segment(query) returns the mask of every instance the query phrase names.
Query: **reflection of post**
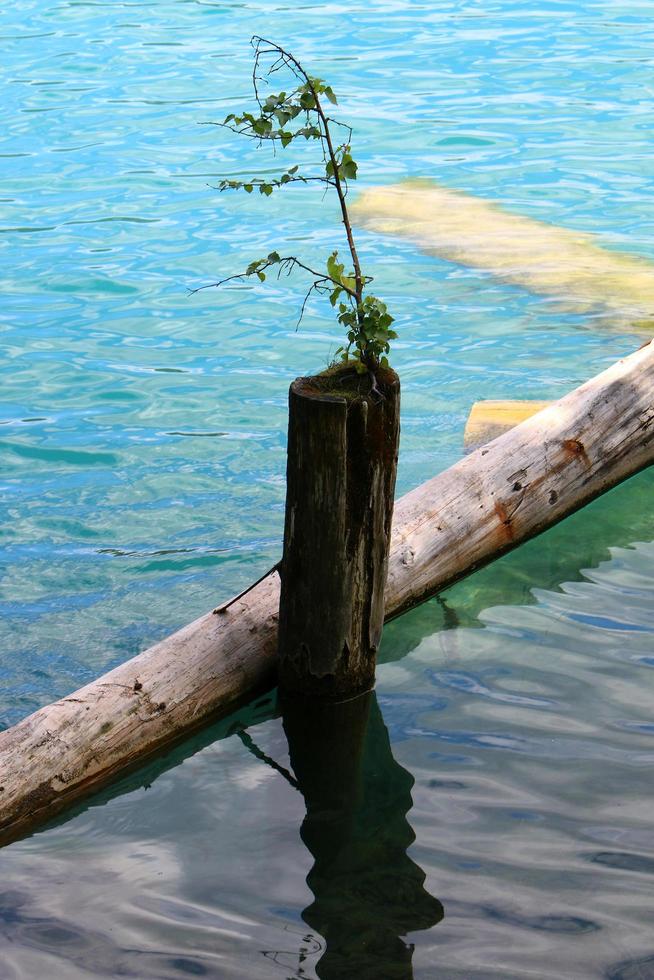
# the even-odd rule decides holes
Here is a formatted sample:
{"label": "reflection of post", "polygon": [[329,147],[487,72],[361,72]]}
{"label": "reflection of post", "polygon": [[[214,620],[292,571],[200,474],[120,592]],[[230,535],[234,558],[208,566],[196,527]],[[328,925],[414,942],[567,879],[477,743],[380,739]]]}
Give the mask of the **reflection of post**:
{"label": "reflection of post", "polygon": [[283,704],[284,727],[288,738],[292,766],[308,810],[301,829],[302,839],[316,860],[307,880],[316,900],[302,913],[306,923],[326,939],[326,949],[315,971],[322,980],[412,980],[412,947],[401,938],[409,932],[430,928],[443,918],[443,905],[424,890],[424,874],[405,852],[415,838],[406,816],[411,806],[412,776],[393,759],[387,731],[373,691],[356,699],[338,704],[302,702]]}

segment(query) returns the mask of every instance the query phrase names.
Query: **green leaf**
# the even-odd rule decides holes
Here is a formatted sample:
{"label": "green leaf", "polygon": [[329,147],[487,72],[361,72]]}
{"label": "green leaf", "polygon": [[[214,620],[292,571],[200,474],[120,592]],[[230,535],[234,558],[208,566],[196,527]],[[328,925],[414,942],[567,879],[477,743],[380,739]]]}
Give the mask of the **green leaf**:
{"label": "green leaf", "polygon": [[272,264],[277,263],[281,260],[278,252],[274,251],[268,254],[267,261]]}
{"label": "green leaf", "polygon": [[264,117],[257,118],[259,119],[254,119],[251,125],[253,130],[257,135],[264,136],[272,131],[272,124],[270,120]]}
{"label": "green leaf", "polygon": [[253,189],[253,185],[251,184],[245,184],[244,183],[243,188],[247,193],[252,193]]}
{"label": "green leaf", "polygon": [[357,176],[358,165],[347,152],[343,157],[339,170],[347,180],[355,180]]}
{"label": "green leaf", "polygon": [[283,131],[285,132],[280,132],[280,138],[282,145],[284,149],[291,143],[294,137],[293,134],[287,131]]}
{"label": "green leaf", "polygon": [[261,271],[258,271],[257,274],[258,277],[261,282],[264,282],[266,278],[265,273]]}
{"label": "green leaf", "polygon": [[323,90],[329,101],[333,104],[338,104],[336,96],[330,86],[326,86]]}
{"label": "green leaf", "polygon": [[330,278],[337,283],[341,283],[344,266],[343,264],[337,262],[338,251],[334,251],[327,259],[327,271]]}
{"label": "green leaf", "polygon": [[298,169],[298,165],[294,165],[293,167],[289,168],[287,172],[292,175],[296,173]]}
{"label": "green leaf", "polygon": [[317,126],[307,126],[299,129],[295,132],[294,136],[304,136],[306,140],[313,139],[322,139],[322,132]]}

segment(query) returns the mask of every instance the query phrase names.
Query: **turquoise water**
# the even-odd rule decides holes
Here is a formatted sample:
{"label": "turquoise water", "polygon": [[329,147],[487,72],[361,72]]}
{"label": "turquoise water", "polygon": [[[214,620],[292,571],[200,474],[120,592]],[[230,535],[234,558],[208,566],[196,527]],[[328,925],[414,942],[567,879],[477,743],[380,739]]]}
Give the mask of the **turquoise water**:
{"label": "turquoise water", "polygon": [[[285,44],[338,91],[344,118],[354,123],[362,187],[425,175],[543,220],[599,234],[608,246],[654,258],[651,135],[654,3],[492,3],[295,5],[167,0],[157,3],[18,0],[0,10],[2,47],[0,397],[0,563],[0,724],[7,725],[124,660],[245,585],[279,558],[284,494],[286,391],[292,377],[325,366],[341,337],[318,300],[295,332],[301,284],[289,281],[186,294],[276,247],[318,262],[340,241],[337,212],[307,187],[263,198],[219,195],[208,186],[222,177],[274,170],[281,164],[204,123],[242,105],[249,93],[250,34],[260,31]],[[389,627],[383,642],[376,705],[371,706],[362,795],[340,880],[344,918],[333,917],[327,884],[309,869],[325,865],[299,838],[305,810],[301,794],[252,752],[246,738],[288,769],[287,739],[272,700],[221,724],[63,823],[0,852],[0,978],[359,977],[476,978],[654,978],[651,690],[654,663],[652,475],[644,473],[551,532]],[[468,407],[482,397],[556,397],[641,343],[644,335],[609,329],[601,315],[567,315],[560,304],[423,254],[408,244],[359,232],[360,251],[401,331],[394,359],[404,386],[399,490],[403,492],[459,459]]]}

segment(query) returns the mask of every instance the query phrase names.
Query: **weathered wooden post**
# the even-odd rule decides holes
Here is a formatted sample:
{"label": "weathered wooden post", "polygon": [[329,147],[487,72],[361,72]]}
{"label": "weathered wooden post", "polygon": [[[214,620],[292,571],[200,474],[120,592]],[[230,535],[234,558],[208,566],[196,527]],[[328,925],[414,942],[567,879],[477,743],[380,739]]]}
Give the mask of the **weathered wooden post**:
{"label": "weathered wooden post", "polygon": [[376,656],[384,620],[384,587],[386,581],[398,451],[400,383],[392,369],[377,369],[376,380],[345,365],[317,376],[296,379],[290,387],[286,510],[279,621],[279,677],[281,690],[332,699],[346,698],[370,689],[374,681]]}

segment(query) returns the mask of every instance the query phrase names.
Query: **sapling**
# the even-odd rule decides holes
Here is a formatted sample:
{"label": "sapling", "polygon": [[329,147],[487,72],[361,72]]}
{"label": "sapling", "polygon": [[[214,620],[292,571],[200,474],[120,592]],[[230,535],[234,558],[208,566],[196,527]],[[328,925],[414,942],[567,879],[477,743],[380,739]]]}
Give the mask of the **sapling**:
{"label": "sapling", "polygon": [[[296,140],[315,140],[321,145],[322,159],[319,173],[302,173],[298,165],[291,166],[275,179],[253,177],[247,181],[223,179],[218,186],[219,191],[242,190],[249,195],[256,190],[265,197],[294,183],[320,182],[333,190],[338,198],[351,266],[348,272],[336,249],[327,258],[324,271],[318,271],[294,255],[282,255],[273,250],[265,257],[252,261],[243,272],[229,276],[208,286],[220,286],[228,282],[256,276],[262,283],[271,269],[279,275],[301,269],[313,279],[301,305],[299,325],[312,292],[328,295],[332,306],[337,309],[337,320],[345,328],[346,341],[335,353],[342,362],[351,362],[358,373],[370,375],[372,392],[377,393],[376,374],[378,368],[387,368],[390,343],[397,335],[391,328],[393,320],[384,302],[366,291],[373,278],[362,273],[346,201],[351,180],[356,181],[358,166],[352,155],[352,128],[328,115],[327,107],[337,105],[337,98],[331,86],[321,79],[308,74],[296,58],[278,45],[257,35],[251,41],[254,51],[252,79],[256,106],[253,112],[231,113],[221,122],[209,124],[224,127],[238,134],[285,150]],[[291,89],[268,94],[273,77],[281,70],[288,71],[292,81]],[[333,135],[336,128],[345,135],[341,142]]]}

